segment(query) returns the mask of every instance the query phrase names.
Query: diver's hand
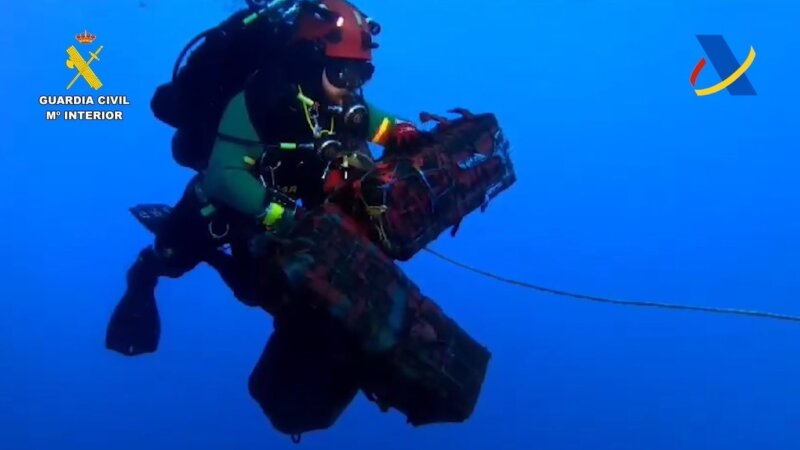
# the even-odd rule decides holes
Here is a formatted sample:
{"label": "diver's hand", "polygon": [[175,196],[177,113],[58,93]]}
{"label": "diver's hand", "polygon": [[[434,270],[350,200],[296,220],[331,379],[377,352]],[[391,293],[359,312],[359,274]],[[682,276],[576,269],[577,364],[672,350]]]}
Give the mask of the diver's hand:
{"label": "diver's hand", "polygon": [[264,231],[257,234],[248,241],[248,249],[252,257],[258,258],[274,252],[283,244],[288,243],[288,237],[296,222],[296,211],[292,210],[288,210],[277,204],[277,208],[283,209],[279,217],[275,216],[276,212],[268,212],[267,215],[273,214],[273,218],[267,221],[266,216],[261,221]]}

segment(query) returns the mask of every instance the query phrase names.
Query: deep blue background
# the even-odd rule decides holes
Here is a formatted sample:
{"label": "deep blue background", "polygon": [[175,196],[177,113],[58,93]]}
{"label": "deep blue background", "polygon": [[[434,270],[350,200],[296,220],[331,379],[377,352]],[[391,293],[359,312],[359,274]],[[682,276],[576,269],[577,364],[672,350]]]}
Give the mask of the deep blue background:
{"label": "deep blue background", "polygon": [[[798,312],[800,229],[798,71],[800,7],[793,1],[485,1],[361,0],[361,7],[384,24],[376,78],[368,93],[375,102],[406,116],[458,106],[497,113],[513,144],[519,182],[482,214],[466,219],[456,240],[445,236],[433,247],[468,263],[548,286],[599,295]],[[175,201],[190,173],[171,162],[168,144],[171,131],[152,117],[147,104],[156,85],[168,78],[175,55],[189,38],[230,13],[233,1],[144,0],[146,9],[136,1],[49,1],[8,3],[0,19],[4,67],[1,73],[4,144],[0,145],[0,255],[0,449],[215,449],[294,448],[288,439],[272,431],[246,390],[246,379],[272,327],[266,314],[239,305],[205,266],[178,281],[163,281],[158,290],[164,329],[158,354],[129,360],[102,348],[106,319],[123,290],[124,272],[149,237],[125,211],[137,201]],[[494,352],[482,399],[470,422],[411,430],[397,413],[383,414],[361,397],[332,430],[305,437],[304,449],[421,449],[763,450],[800,448],[799,327],[793,324],[580,303],[497,284],[423,255],[404,266],[426,292]],[[108,94],[126,94],[133,102],[122,123],[45,122],[38,95],[63,93],[68,77],[64,50],[84,28],[97,35],[105,49],[96,68]],[[695,34],[723,34],[740,61],[752,44],[759,54],[748,75],[759,95],[695,97],[687,78],[702,53]],[[697,81],[703,88],[720,80],[709,65]]]}

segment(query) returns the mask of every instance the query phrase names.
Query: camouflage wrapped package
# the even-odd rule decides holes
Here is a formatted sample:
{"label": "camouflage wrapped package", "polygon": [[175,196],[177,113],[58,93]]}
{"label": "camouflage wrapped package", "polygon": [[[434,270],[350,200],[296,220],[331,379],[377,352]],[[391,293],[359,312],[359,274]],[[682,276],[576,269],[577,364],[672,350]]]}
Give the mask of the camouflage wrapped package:
{"label": "camouflage wrapped package", "polygon": [[[251,390],[275,427],[289,434],[330,427],[352,399],[355,385],[383,410],[397,409],[414,425],[465,421],[472,414],[479,397],[491,354],[450,318],[401,271],[394,260],[407,260],[450,227],[454,233],[464,216],[487,205],[490,200],[510,187],[517,180],[509,156],[509,146],[493,114],[473,115],[461,110],[461,117],[448,121],[436,117],[440,125],[404,146],[387,148],[382,161],[359,172],[323,206],[301,214],[292,230],[257,260],[258,296],[265,300],[265,308],[294,335],[292,342],[277,334],[269,344],[251,379]],[[294,343],[291,351],[279,343]],[[297,358],[298,353],[308,353],[310,358]],[[329,320],[323,327],[318,320]]]}
{"label": "camouflage wrapped package", "polygon": [[489,201],[514,184],[516,177],[510,157],[510,147],[493,113],[474,115],[462,111],[462,116],[449,122],[439,117],[440,123],[432,132],[423,132],[418,140],[408,143],[406,147],[388,147],[382,160],[353,185],[356,204],[373,225],[372,236],[393,259],[406,261],[450,227],[455,232],[463,218],[477,209],[485,209]]}
{"label": "camouflage wrapped package", "polygon": [[275,429],[285,434],[297,437],[311,431],[327,429],[333,425],[355,397],[359,389],[359,352],[354,350],[354,340],[345,338],[339,325],[323,314],[299,307],[292,312],[285,311],[276,319],[275,329],[249,379],[249,391]]}
{"label": "camouflage wrapped package", "polygon": [[282,303],[273,310],[278,318],[286,311],[305,308],[311,313],[322,313],[340,328],[342,339],[353,340],[360,362],[358,374],[360,388],[383,409],[394,408],[405,414],[413,425],[464,421],[470,416],[477,402],[490,357],[489,351],[469,336],[411,281],[389,257],[365,235],[363,228],[336,205],[328,204],[302,217],[282,246],[277,256],[263,259],[259,270],[264,284],[258,288],[265,297],[271,296],[278,285],[284,293]]}

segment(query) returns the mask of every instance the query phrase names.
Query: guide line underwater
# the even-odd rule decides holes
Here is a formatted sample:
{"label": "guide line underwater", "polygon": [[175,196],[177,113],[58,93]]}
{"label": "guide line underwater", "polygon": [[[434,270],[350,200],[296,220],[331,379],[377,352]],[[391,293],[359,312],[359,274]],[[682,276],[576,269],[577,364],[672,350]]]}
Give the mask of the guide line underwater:
{"label": "guide line underwater", "polygon": [[755,310],[675,304],[652,301],[641,301],[614,299],[587,295],[549,288],[518,280],[512,279],[468,265],[429,248],[424,248],[428,253],[450,264],[481,276],[506,284],[557,296],[583,301],[615,305],[672,310],[698,312],[720,315],[732,315],[780,321],[786,321],[800,323],[800,316],[791,315]]}

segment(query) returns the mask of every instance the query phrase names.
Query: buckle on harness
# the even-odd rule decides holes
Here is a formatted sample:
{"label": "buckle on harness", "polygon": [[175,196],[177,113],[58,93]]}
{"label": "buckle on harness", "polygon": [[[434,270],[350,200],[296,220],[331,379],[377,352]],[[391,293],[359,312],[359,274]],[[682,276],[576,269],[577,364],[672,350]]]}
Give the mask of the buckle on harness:
{"label": "buckle on harness", "polygon": [[226,222],[224,228],[224,229],[221,233],[217,233],[214,228],[216,223],[213,219],[208,224],[208,232],[213,238],[218,240],[223,239],[228,236],[231,228],[230,224]]}

